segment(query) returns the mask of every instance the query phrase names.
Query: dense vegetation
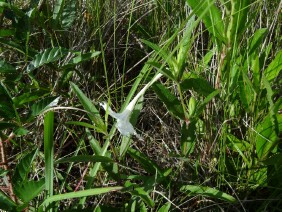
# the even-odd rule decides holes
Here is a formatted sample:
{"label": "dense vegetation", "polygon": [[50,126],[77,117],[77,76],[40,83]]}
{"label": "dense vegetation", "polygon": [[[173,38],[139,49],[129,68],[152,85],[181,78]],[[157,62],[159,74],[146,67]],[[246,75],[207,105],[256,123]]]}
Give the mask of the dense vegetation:
{"label": "dense vegetation", "polygon": [[18,0],[10,1],[0,0],[0,137],[1,173],[0,209],[8,211],[156,211],[280,211],[282,207],[282,113],[282,33],[281,0],[241,0],[65,0]]}

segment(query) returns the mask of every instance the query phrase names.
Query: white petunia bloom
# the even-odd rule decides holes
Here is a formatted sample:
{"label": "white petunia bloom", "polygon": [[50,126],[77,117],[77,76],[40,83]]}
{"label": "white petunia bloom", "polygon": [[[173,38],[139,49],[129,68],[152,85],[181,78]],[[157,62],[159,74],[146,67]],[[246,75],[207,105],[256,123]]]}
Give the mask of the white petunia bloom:
{"label": "white petunia bloom", "polygon": [[139,135],[138,135],[133,126],[130,122],[130,118],[133,110],[138,100],[154,82],[158,80],[162,75],[160,72],[159,74],[155,75],[155,77],[147,84],[143,87],[143,88],[133,99],[127,106],[124,110],[123,112],[119,113],[114,112],[109,106],[106,102],[99,103],[103,108],[106,111],[108,111],[109,115],[116,119],[118,121],[117,122],[116,126],[120,133],[125,136],[135,135],[138,139],[143,140],[141,136]]}

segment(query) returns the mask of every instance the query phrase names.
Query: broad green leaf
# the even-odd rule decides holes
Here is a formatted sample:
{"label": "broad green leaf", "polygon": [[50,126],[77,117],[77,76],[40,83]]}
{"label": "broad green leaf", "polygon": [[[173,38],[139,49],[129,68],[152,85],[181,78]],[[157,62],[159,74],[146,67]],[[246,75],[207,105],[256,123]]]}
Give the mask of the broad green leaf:
{"label": "broad green leaf", "polygon": [[208,83],[205,79],[199,78],[188,78],[190,79],[186,79],[180,84],[182,91],[191,90],[193,90],[198,93],[205,96],[206,97],[210,94],[216,90],[211,86],[209,82]]}
{"label": "broad green leaf", "polygon": [[195,185],[185,185],[187,186],[182,186],[180,189],[180,191],[182,191],[188,194],[189,195],[193,196],[200,195],[214,198],[223,200],[229,202],[233,203],[236,202],[236,199],[232,196],[228,194],[213,188],[203,186]]}
{"label": "broad green leaf", "polygon": [[13,35],[15,34],[15,30],[13,29],[1,29],[0,32],[0,37],[14,36]]}
{"label": "broad green leaf", "polygon": [[171,203],[169,202],[165,203],[158,211],[159,212],[169,212],[170,211]]}
{"label": "broad green leaf", "polygon": [[16,72],[16,68],[3,60],[0,60],[0,73],[14,73]]}
{"label": "broad green leaf", "polygon": [[63,28],[66,29],[72,26],[73,23],[77,18],[77,0],[65,0],[66,4],[64,6],[62,13],[61,19],[61,23]]}
{"label": "broad green leaf", "polygon": [[96,52],[91,52],[83,54],[79,53],[79,55],[75,57],[71,60],[71,63],[76,64],[78,64],[84,61],[87,61],[93,58],[98,56],[101,52],[99,51],[94,51]]}
{"label": "broad green leaf", "polygon": [[277,54],[273,61],[272,61],[264,72],[264,76],[265,75],[267,80],[271,83],[278,75],[282,69],[282,50],[280,50]]}
{"label": "broad green leaf", "polygon": [[40,205],[39,210],[39,211],[43,211],[44,206],[46,206],[51,203],[54,202],[63,200],[68,199],[79,198],[83,197],[90,196],[98,195],[120,190],[124,188],[120,186],[115,186],[117,187],[106,187],[100,188],[90,189],[79,191],[67,193],[55,195],[44,200],[44,202]]}
{"label": "broad green leaf", "polygon": [[108,157],[104,156],[98,156],[82,155],[79,155],[75,156],[59,159],[56,162],[55,160],[55,164],[63,163],[76,162],[98,162],[109,163],[113,163],[114,161]]}
{"label": "broad green leaf", "polygon": [[31,166],[33,161],[36,156],[38,151],[36,150],[34,150],[28,154],[20,160],[15,169],[14,173],[12,177],[13,186],[16,194],[18,195],[17,191],[20,191],[20,189],[24,183],[28,181],[28,175],[32,166]]}
{"label": "broad green leaf", "polygon": [[148,192],[146,191],[145,191],[143,187],[139,187],[133,184],[128,181],[125,184],[125,190],[129,192],[131,195],[139,197],[149,206],[152,207],[154,207],[155,203],[154,202],[151,198]]}
{"label": "broad green leaf", "polygon": [[[268,115],[256,128],[257,135],[256,136],[256,151],[259,159],[265,159],[276,145],[278,144],[279,140],[279,139],[274,128],[275,128],[272,121],[271,122],[272,116],[273,115]],[[278,124],[279,130],[279,132],[282,132],[282,115],[280,114],[276,116]]]}
{"label": "broad green leaf", "polygon": [[17,187],[17,190],[14,192],[16,193],[18,198],[19,198],[25,203],[29,203],[32,199],[36,197],[42,192],[45,187],[45,179],[41,179],[40,181],[27,181],[24,183],[22,183],[20,187]]}
{"label": "broad green leaf", "polygon": [[43,89],[33,89],[29,91],[31,92],[26,92],[19,96],[13,98],[14,105],[18,108],[27,103],[30,102],[34,101],[49,94],[50,93]]}
{"label": "broad green leaf", "polygon": [[168,90],[165,86],[158,82],[157,82],[152,85],[153,90],[154,90],[158,97],[165,105],[171,114],[183,120],[185,116],[184,113],[183,109],[180,102],[177,97]]}
{"label": "broad green leaf", "polygon": [[17,206],[15,202],[10,199],[1,189],[0,192],[0,209],[7,211],[15,211],[15,207]]}
{"label": "broad green leaf", "polygon": [[51,108],[52,107],[57,105],[60,97],[47,97],[45,98],[44,98],[36,103],[32,105],[31,109],[32,113],[32,116],[36,116],[41,114],[45,112],[46,110]]}
{"label": "broad green leaf", "polygon": [[57,61],[63,57],[68,53],[68,50],[65,49],[60,47],[56,47],[54,48],[46,49],[41,53],[37,54],[33,60],[30,63],[27,68],[27,72],[33,71],[34,70],[46,64]]}
{"label": "broad green leaf", "polygon": [[56,21],[59,19],[63,10],[63,8],[65,4],[65,0],[56,0],[55,4],[54,4],[53,19]]}
{"label": "broad green leaf", "polygon": [[93,104],[90,99],[88,99],[84,93],[78,88],[78,86],[71,82],[70,83],[72,89],[75,93],[80,101],[80,102],[86,111],[89,112],[88,115],[91,120],[95,123],[95,127],[98,132],[103,132],[101,133],[107,134],[107,129],[105,124],[103,120],[100,115],[99,111],[97,109]]}
{"label": "broad green leaf", "polygon": [[250,46],[249,49],[249,55],[250,55],[256,51],[259,46],[263,43],[263,40],[266,35],[268,31],[268,29],[266,28],[260,28],[262,29],[258,29],[254,34],[251,40]]}

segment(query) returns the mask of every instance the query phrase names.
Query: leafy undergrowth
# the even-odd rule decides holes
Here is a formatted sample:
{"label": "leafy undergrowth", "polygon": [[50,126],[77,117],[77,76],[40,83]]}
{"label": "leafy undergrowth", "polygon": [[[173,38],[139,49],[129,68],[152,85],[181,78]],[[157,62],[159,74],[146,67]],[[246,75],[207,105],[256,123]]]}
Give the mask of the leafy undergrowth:
{"label": "leafy undergrowth", "polygon": [[124,1],[108,0],[85,1],[67,0],[45,1],[11,1],[0,0],[0,152],[0,172],[1,176],[0,209],[8,211],[218,211],[279,211],[282,203],[281,189],[282,165],[281,141],[282,127],[281,71],[282,67],[281,11],[282,3],[278,1],[220,0],[153,1],[129,0]]}

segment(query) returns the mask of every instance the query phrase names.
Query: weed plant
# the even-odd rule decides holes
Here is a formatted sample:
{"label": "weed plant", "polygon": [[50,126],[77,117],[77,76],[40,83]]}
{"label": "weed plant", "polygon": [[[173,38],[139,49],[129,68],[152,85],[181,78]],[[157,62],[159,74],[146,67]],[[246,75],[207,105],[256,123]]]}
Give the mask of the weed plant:
{"label": "weed plant", "polygon": [[49,0],[12,1],[0,0],[0,175],[0,209],[7,211],[217,211],[280,211],[282,206],[281,184],[282,172],[281,136],[282,132],[282,72],[281,1],[245,0],[84,0]]}

